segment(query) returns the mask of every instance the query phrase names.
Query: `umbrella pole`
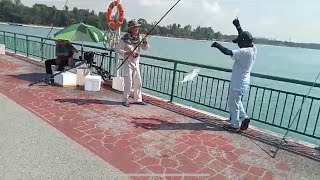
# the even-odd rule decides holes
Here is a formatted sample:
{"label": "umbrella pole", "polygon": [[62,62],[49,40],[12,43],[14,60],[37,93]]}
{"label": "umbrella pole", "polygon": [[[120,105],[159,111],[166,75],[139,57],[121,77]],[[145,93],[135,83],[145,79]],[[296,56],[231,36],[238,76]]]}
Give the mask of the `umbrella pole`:
{"label": "umbrella pole", "polygon": [[82,40],[81,51],[81,57],[84,58],[83,55],[83,42]]}
{"label": "umbrella pole", "polygon": [[[83,54],[83,42],[82,40],[81,49],[81,56],[84,61],[85,61]],[[89,71],[90,75],[91,74],[90,69],[87,67]]]}

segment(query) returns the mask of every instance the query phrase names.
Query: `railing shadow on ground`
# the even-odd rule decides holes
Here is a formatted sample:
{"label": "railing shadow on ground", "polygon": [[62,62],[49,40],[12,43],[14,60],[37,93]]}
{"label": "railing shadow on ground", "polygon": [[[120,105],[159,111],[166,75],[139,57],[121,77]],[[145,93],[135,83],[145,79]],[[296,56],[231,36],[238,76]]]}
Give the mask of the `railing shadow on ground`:
{"label": "railing shadow on ground", "polygon": [[13,75],[9,75],[9,76],[22,80],[30,82],[33,82],[43,78],[47,77],[49,76],[45,73],[28,73],[30,74],[25,74]]}
{"label": "railing shadow on ground", "polygon": [[55,101],[62,103],[73,103],[79,105],[92,104],[96,104],[113,105],[122,105],[122,102],[116,101],[106,100],[90,99],[55,99]]}
{"label": "railing shadow on ground", "polygon": [[[203,122],[185,123],[175,123],[158,119],[156,118],[132,118],[135,120],[131,122],[137,127],[140,127],[151,130],[184,130],[201,131],[205,130],[212,131],[227,131],[221,127],[213,125],[213,124]],[[152,121],[150,122],[144,122],[146,121]],[[153,121],[154,123],[151,122]]]}
{"label": "railing shadow on ground", "polygon": [[[263,145],[268,145],[274,148],[278,147],[283,150],[308,158],[315,161],[320,162],[320,147],[314,149],[292,142],[285,142],[279,147],[281,139],[276,137],[269,134],[261,133],[257,133],[256,131],[249,128],[247,131],[237,132],[227,130],[222,127],[226,122],[223,121],[211,116],[207,115],[195,115],[194,112],[190,111],[189,112],[176,107],[170,107],[170,105],[165,105],[156,101],[154,102],[148,102],[151,104],[178,114],[200,121],[200,123],[172,123],[161,120],[156,124],[147,122],[138,122],[134,121],[133,123],[137,126],[147,129],[152,130],[186,130],[209,131],[225,131],[229,133],[234,133],[242,136],[247,138],[260,148],[263,151],[271,157],[274,155],[271,149],[264,148],[257,142],[265,144]],[[152,118],[151,121],[158,121]],[[149,118],[140,118],[146,120]]]}

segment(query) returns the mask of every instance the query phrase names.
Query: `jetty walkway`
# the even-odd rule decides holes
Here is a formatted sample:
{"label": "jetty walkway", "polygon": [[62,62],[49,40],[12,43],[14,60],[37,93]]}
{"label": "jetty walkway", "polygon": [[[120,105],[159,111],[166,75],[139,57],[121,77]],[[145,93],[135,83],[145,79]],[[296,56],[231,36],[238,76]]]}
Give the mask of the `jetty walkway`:
{"label": "jetty walkway", "polygon": [[30,87],[27,85],[46,75],[43,65],[9,53],[0,56],[0,179],[10,180],[19,179],[147,179],[295,179],[320,179],[320,171],[319,150],[290,142],[285,149],[281,149],[275,158],[271,157],[274,147],[271,142],[276,142],[277,138],[251,128],[247,132],[240,134],[226,131],[219,127],[225,122],[218,117],[207,114],[161,100],[144,94],[147,106],[132,105],[129,109],[121,105],[121,94],[104,85],[100,92],[89,92],[76,88],[65,88],[45,85],[40,83]]}

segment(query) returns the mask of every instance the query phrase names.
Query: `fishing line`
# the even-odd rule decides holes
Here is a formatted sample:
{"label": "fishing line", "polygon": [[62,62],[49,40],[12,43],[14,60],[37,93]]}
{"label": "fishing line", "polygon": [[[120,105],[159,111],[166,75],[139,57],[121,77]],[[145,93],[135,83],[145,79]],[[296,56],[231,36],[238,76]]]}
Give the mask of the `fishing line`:
{"label": "fishing line", "polygon": [[[46,38],[42,44],[41,43],[41,47],[39,51],[41,51],[43,47],[44,43],[45,44],[47,37],[48,39],[51,32],[52,32],[53,28],[54,25],[52,23],[52,26]],[[65,9],[69,0],[66,0],[66,2],[62,9],[62,11]],[[57,16],[57,15],[59,12],[59,10],[56,14],[56,18]]]}
{"label": "fishing line", "polygon": [[[296,118],[301,111],[302,109],[302,107],[304,103],[309,96],[309,95],[311,92],[311,91],[315,85],[320,75],[320,72],[319,72],[309,91],[305,96],[298,111],[297,112],[293,120],[289,126],[285,134],[282,139],[278,145],[276,150],[274,152],[274,156],[273,154],[272,158],[275,158],[276,155],[280,148],[280,147],[285,140],[286,142],[285,138],[289,132],[296,119]],[[290,122],[290,119],[289,120]]]}
{"label": "fishing line", "polygon": [[[144,38],[148,36],[153,30],[162,20],[178,3],[182,0],[178,0],[165,14],[151,29],[144,37]],[[118,70],[125,62],[129,57],[129,55],[120,65],[117,69]],[[138,44],[133,50],[134,51],[139,47],[142,42],[142,39]]]}

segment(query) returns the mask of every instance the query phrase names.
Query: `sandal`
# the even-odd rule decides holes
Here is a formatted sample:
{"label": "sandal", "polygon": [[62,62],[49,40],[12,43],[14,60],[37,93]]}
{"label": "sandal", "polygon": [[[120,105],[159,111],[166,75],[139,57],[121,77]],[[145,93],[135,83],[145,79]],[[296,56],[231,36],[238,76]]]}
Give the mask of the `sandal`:
{"label": "sandal", "polygon": [[247,130],[249,126],[250,120],[250,118],[247,118],[243,120],[241,124],[240,130]]}

